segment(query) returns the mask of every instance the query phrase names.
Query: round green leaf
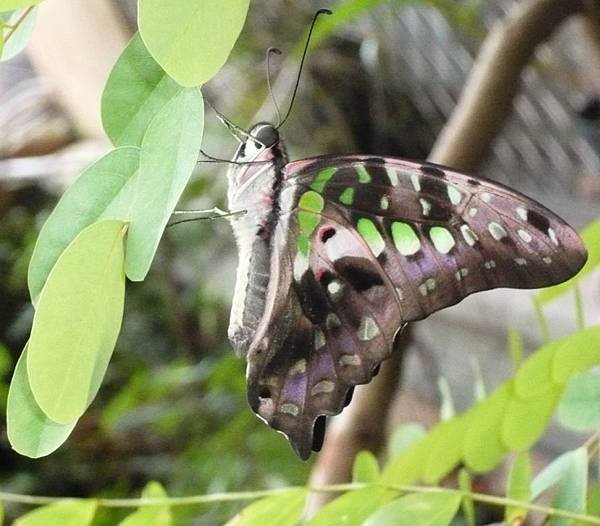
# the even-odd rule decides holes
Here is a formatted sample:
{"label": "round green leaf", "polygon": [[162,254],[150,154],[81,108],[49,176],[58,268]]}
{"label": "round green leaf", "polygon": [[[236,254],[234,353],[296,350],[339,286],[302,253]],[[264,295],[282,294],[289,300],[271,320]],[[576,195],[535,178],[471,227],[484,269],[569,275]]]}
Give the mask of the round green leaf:
{"label": "round green leaf", "polygon": [[427,484],[436,484],[442,479],[460,463],[462,455],[464,439],[469,421],[463,415],[439,424],[430,433],[430,441],[429,454],[426,460],[423,472],[423,481]]}
{"label": "round green leaf", "polygon": [[138,23],[141,35],[148,49],[154,58],[170,76],[183,86],[189,87],[201,85],[215,75],[224,64],[243,27],[249,5],[249,0],[222,0],[215,2],[180,0],[172,0],[167,4],[160,0],[138,0]]}
{"label": "round green leaf", "polygon": [[0,0],[0,12],[11,11],[17,9],[31,6],[39,4],[43,0]]}
{"label": "round green leaf", "polygon": [[562,392],[563,387],[554,385],[552,390],[533,397],[523,398],[513,395],[508,403],[502,420],[501,429],[502,442],[508,449],[516,451],[524,451],[540,438],[547,426]]}
{"label": "round green leaf", "polygon": [[227,522],[226,526],[264,526],[270,524],[281,526],[293,526],[297,525],[302,517],[308,493],[306,488],[290,489],[280,494],[264,498],[251,504],[229,521]]}
{"label": "round green leaf", "polygon": [[130,145],[139,146],[152,119],[161,108],[183,89],[165,73],[148,52],[140,36],[136,33],[118,59],[110,74],[102,96],[102,121],[107,134],[115,146]]}
{"label": "round green leaf", "polygon": [[49,418],[58,423],[67,424],[76,421],[92,401],[99,388],[118,335],[122,319],[125,281],[123,271],[123,238],[127,225],[121,221],[105,220],[91,225],[82,231],[67,248],[57,261],[42,291],[34,318],[27,360],[27,366],[31,389],[39,406]]}
{"label": "round green leaf", "polygon": [[343,524],[346,526],[360,526],[370,516],[385,502],[389,499],[390,492],[381,487],[373,486],[357,490],[348,492],[335,499],[322,508],[312,519],[307,522],[305,526],[330,526],[336,524]]}
{"label": "round green leaf", "polygon": [[456,514],[461,502],[461,495],[442,493],[415,493],[395,500],[384,506],[364,522],[364,526],[388,526],[394,524],[400,524],[426,526],[448,526]]}
{"label": "round green leaf", "polygon": [[78,500],[80,501],[62,502],[45,506],[34,510],[19,518],[14,522],[14,526],[47,526],[51,525],[70,526],[86,526],[92,523],[97,507],[97,503],[93,500]]}
{"label": "round green leaf", "polygon": [[553,378],[556,383],[565,384],[571,377],[592,367],[600,363],[600,326],[596,326],[579,331],[573,335],[567,337],[555,342],[557,348],[553,365]]}
{"label": "round green leaf", "polygon": [[352,478],[353,482],[364,483],[375,483],[379,478],[379,464],[376,457],[369,451],[364,450],[359,452],[354,461],[352,471]]}
{"label": "round green leaf", "polygon": [[58,424],[49,419],[38,406],[29,385],[26,362],[27,350],[27,345],[18,360],[9,389],[7,404],[7,435],[12,448],[20,454],[33,458],[38,458],[50,454],[63,444],[73,430],[75,424]]}
{"label": "round green leaf", "polygon": [[[26,46],[30,39],[31,34],[33,30],[37,13],[37,7],[26,13],[26,16],[20,21],[19,25],[10,36],[4,42],[2,46],[0,43],[0,61],[6,61],[14,57],[22,51]],[[14,24],[18,22],[23,14],[22,10],[12,14],[9,19],[8,24]]]}
{"label": "round green leaf", "polygon": [[131,214],[127,243],[126,262],[126,274],[133,281],[143,280],[148,271],[164,229],[182,193],[197,162],[202,139],[203,127],[203,107],[201,93],[196,89],[188,89],[182,91],[158,112],[152,121],[142,141],[139,179],[136,186],[136,195]]}
{"label": "round green leaf", "polygon": [[592,371],[581,374],[572,379],[567,385],[566,391],[560,402],[557,413],[558,419],[563,426],[576,430],[590,430],[600,428],[600,407],[598,403],[600,399],[600,375],[596,372]]}
{"label": "round green leaf", "polygon": [[[507,497],[513,500],[525,502],[529,502],[531,498],[531,462],[528,452],[524,452],[517,455],[511,467],[508,479],[507,492]],[[505,509],[505,524],[517,524],[517,518],[523,522],[527,516],[527,509],[522,506],[507,506]]]}
{"label": "round green leaf", "polygon": [[500,462],[506,450],[501,440],[499,425],[501,421],[507,405],[512,395],[512,380],[504,384],[485,400],[465,415],[469,422],[464,443],[463,457],[467,466],[477,472],[485,472],[490,470]]}
{"label": "round green leaf", "polygon": [[[145,526],[149,525],[156,526],[170,526],[173,522],[169,505],[153,505],[151,506],[140,506],[140,508],[120,522],[119,521],[118,526]],[[145,486],[142,492],[142,498],[154,499],[165,498],[168,495],[160,483],[152,481]]]}
{"label": "round green leaf", "polygon": [[552,379],[552,374],[553,364],[556,347],[555,343],[551,343],[538,350],[521,365],[515,376],[514,383],[515,393],[517,397],[524,398],[534,396],[539,396],[552,390],[554,385]]}
{"label": "round green leaf", "polygon": [[48,275],[65,249],[84,228],[101,218],[128,220],[129,210],[132,205],[135,178],[139,165],[139,148],[129,147],[121,147],[110,152],[84,171],[74,184],[67,190],[41,229],[29,266],[28,285],[32,301],[36,304]]}

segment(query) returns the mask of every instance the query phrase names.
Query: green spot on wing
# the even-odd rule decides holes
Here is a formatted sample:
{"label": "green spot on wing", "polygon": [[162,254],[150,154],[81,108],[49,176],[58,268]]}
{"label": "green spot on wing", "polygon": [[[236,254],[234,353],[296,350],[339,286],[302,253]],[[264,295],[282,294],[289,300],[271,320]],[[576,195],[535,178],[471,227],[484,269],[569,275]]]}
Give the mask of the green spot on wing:
{"label": "green spot on wing", "polygon": [[327,183],[331,178],[337,170],[334,166],[320,171],[317,175],[310,187],[317,192],[322,192]]}
{"label": "green spot on wing", "polygon": [[354,188],[350,187],[347,187],[342,193],[339,198],[339,201],[346,205],[352,205],[354,197]]}
{"label": "green spot on wing", "polygon": [[437,251],[443,254],[447,254],[455,245],[455,241],[453,236],[447,228],[439,226],[434,226],[429,230],[429,235]]}
{"label": "green spot on wing", "polygon": [[406,256],[414,254],[420,250],[421,246],[419,238],[413,229],[409,224],[397,221],[392,223],[391,230],[393,240],[397,249],[401,254]]}
{"label": "green spot on wing", "polygon": [[385,247],[385,243],[374,222],[366,218],[362,218],[358,220],[357,227],[358,231],[369,246],[375,257],[379,256]]}
{"label": "green spot on wing", "polygon": [[358,175],[358,181],[361,183],[365,184],[371,182],[371,176],[367,170],[364,165],[360,164],[356,165],[355,164],[355,169]]}
{"label": "green spot on wing", "polygon": [[306,238],[310,237],[320,220],[319,214],[322,210],[324,205],[324,201],[321,195],[316,192],[311,190],[304,193],[299,200],[299,206],[300,210],[298,215],[298,219],[301,233]]}

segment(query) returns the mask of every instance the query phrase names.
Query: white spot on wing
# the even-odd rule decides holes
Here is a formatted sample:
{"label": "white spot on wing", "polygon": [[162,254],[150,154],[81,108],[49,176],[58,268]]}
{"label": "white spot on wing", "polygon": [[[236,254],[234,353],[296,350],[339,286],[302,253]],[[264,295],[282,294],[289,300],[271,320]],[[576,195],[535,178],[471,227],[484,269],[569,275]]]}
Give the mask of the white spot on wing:
{"label": "white spot on wing", "polygon": [[389,207],[389,200],[388,196],[385,195],[381,197],[380,206],[382,210],[387,210]]}
{"label": "white spot on wing", "polygon": [[531,242],[532,241],[532,237],[530,233],[525,230],[521,229],[519,229],[518,232],[519,237],[524,241],[527,243]]}
{"label": "white spot on wing", "polygon": [[430,212],[431,208],[431,203],[430,203],[425,199],[424,198],[420,198],[419,200],[422,208],[422,215],[424,216],[428,216]]}
{"label": "white spot on wing", "polygon": [[329,393],[334,391],[336,385],[332,381],[328,380],[322,380],[317,383],[311,388],[311,395],[314,396],[318,394],[325,393]]}
{"label": "white spot on wing", "polygon": [[296,362],[290,369],[288,373],[290,375],[303,374],[306,370],[306,366],[307,364],[305,359],[301,359]]}
{"label": "white spot on wing", "polygon": [[467,224],[463,224],[460,228],[461,232],[466,243],[470,246],[473,247],[478,240],[477,236]]}
{"label": "white spot on wing", "polygon": [[503,226],[495,222],[490,222],[488,226],[488,230],[492,236],[496,241],[500,241],[508,235],[506,231]]}
{"label": "white spot on wing", "polygon": [[524,266],[528,264],[527,263],[526,259],[522,258],[515,258],[514,260],[516,264],[520,266]]}
{"label": "white spot on wing", "polygon": [[548,235],[554,245],[558,246],[559,244],[556,234],[553,228],[550,227],[548,230]]}
{"label": "white spot on wing", "polygon": [[527,221],[528,217],[528,213],[526,209],[522,207],[517,207],[515,210],[517,215],[521,220],[526,221]]}
{"label": "white spot on wing", "polygon": [[411,182],[413,187],[416,192],[421,192],[420,177],[417,173],[412,173],[410,179],[411,177]]}
{"label": "white spot on wing", "polygon": [[398,185],[398,176],[397,172],[394,168],[388,167],[387,166],[386,171],[389,179],[393,187]]}
{"label": "white spot on wing", "polygon": [[484,202],[489,203],[491,200],[491,194],[490,194],[486,192],[482,192],[480,195],[480,197]]}
{"label": "white spot on wing", "polygon": [[448,185],[447,190],[448,196],[452,204],[456,206],[456,205],[461,204],[460,203],[462,199],[462,193],[456,188],[452,185]]}
{"label": "white spot on wing", "polygon": [[362,341],[368,341],[372,339],[380,333],[379,328],[373,318],[366,316],[362,318],[361,323],[358,330],[358,338]]}
{"label": "white spot on wing", "polygon": [[334,279],[327,285],[327,289],[332,299],[337,299],[342,291],[343,287],[342,283],[338,280]]}
{"label": "white spot on wing", "polygon": [[552,262],[552,261],[551,257],[544,257],[543,259],[544,263],[549,264],[553,263]]}
{"label": "white spot on wing", "polygon": [[325,336],[322,330],[318,329],[316,329],[314,335],[314,347],[316,351],[324,346],[325,346],[326,342]]}
{"label": "white spot on wing", "polygon": [[279,406],[279,411],[282,413],[288,414],[292,416],[296,416],[300,413],[299,407],[295,404],[289,402],[285,403],[284,403]]}
{"label": "white spot on wing", "polygon": [[293,272],[294,278],[296,282],[300,282],[303,274],[308,270],[309,266],[309,262],[308,257],[300,252],[299,251],[296,255],[293,266]]}
{"label": "white spot on wing", "polygon": [[475,207],[471,207],[469,210],[469,215],[470,217],[474,217],[477,213],[478,209]]}
{"label": "white spot on wing", "polygon": [[342,366],[357,366],[361,365],[362,361],[358,354],[343,354],[338,358],[338,363]]}
{"label": "white spot on wing", "polygon": [[337,328],[341,326],[341,322],[339,318],[336,314],[332,313],[329,313],[326,319],[326,325],[327,329],[331,330]]}

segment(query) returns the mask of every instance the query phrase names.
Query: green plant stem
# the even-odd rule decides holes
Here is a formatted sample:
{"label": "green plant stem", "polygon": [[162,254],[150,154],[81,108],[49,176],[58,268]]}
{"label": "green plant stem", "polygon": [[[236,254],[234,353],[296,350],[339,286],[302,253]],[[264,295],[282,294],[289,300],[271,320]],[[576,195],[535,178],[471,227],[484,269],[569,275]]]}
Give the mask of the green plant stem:
{"label": "green plant stem", "polygon": [[550,334],[548,325],[546,319],[544,315],[543,308],[541,302],[538,300],[536,295],[532,295],[532,299],[534,306],[535,315],[539,325],[542,338],[545,344],[550,341]]}
{"label": "green plant stem", "polygon": [[4,39],[4,43],[6,43],[9,39],[15,32],[27,16],[34,8],[34,6],[31,6],[26,9],[25,10],[16,22],[12,25],[7,25],[4,27],[10,27],[10,29],[6,35]]}
{"label": "green plant stem", "polygon": [[578,330],[583,330],[585,327],[585,320],[582,300],[581,296],[581,292],[578,284],[575,284],[573,288],[574,293],[575,309],[576,322]]}
{"label": "green plant stem", "polygon": [[[218,502],[252,500],[277,495],[291,490],[304,489],[300,486],[257,491],[223,493],[217,493],[206,495],[196,495],[185,497],[159,498],[150,499],[146,498],[115,499],[109,498],[90,499],[96,501],[100,507],[125,508],[145,506],[175,506],[205,504]],[[591,524],[600,525],[600,518],[584,514],[567,511],[508,498],[448,488],[411,485],[385,485],[384,488],[402,493],[441,493],[457,495],[463,498],[468,497],[475,501],[502,507],[511,506],[524,508],[531,511]],[[39,496],[34,496],[3,492],[0,492],[0,501],[16,502],[24,504],[41,505],[67,501],[88,500],[61,497]],[[362,483],[349,483],[318,487],[310,487],[309,491],[319,493],[337,493],[365,488],[373,485]]]}

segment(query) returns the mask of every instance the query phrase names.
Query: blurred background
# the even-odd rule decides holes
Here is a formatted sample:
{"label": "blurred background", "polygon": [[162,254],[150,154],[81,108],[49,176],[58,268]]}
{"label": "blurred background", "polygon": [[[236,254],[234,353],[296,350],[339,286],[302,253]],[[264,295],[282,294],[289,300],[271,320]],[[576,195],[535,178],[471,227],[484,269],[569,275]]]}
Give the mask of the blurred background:
{"label": "blurred background", "polygon": [[[226,333],[236,265],[235,243],[225,220],[183,224],[166,230],[149,277],[142,283],[128,283],[124,326],[102,390],[65,445],[48,458],[32,461],[13,453],[6,439],[4,419],[0,420],[0,480],[3,491],[70,496],[131,496],[152,478],[162,482],[171,496],[305,484],[313,464],[299,462],[284,439],[255,418],[245,401],[244,362],[233,355]],[[100,96],[110,68],[136,27],[134,0],[47,0],[38,10],[27,51],[0,65],[0,409],[4,411],[8,381],[28,334],[33,316],[26,285],[27,265],[38,231],[64,189],[92,162],[110,149],[100,124]],[[362,3],[374,6],[345,22],[310,51],[293,113],[281,131],[292,159],[337,152],[375,153],[424,160],[456,105],[475,58],[491,28],[522,2],[510,0],[416,0]],[[519,92],[503,130],[474,173],[502,182],[541,201],[580,229],[600,214],[600,30],[576,15],[560,26],[548,43],[541,46],[522,77]],[[438,419],[440,377],[460,411],[472,404],[475,383],[490,390],[512,372],[505,341],[508,328],[520,330],[529,351],[541,343],[529,292],[495,291],[473,297],[414,326],[402,373],[401,389],[390,389],[389,399],[395,399],[388,431],[412,419],[430,424]],[[272,61],[274,93],[283,108],[289,99],[307,26],[317,8],[341,9],[357,2],[253,0],[244,30],[225,68],[203,88],[206,99],[244,129],[259,120],[275,120],[273,105],[268,97],[264,57],[269,45],[284,52]],[[182,210],[225,206],[226,166],[200,163],[181,203]],[[219,525],[242,504],[175,508],[178,524]],[[204,150],[215,157],[230,158],[238,144],[207,110]],[[553,337],[574,330],[574,306],[567,300],[547,310]],[[539,447],[540,460],[576,443],[578,437],[555,428]],[[591,276],[582,292],[588,324],[598,320],[598,282]],[[98,524],[114,524],[122,512],[102,510]],[[25,509],[11,507],[7,514],[21,514]]]}

